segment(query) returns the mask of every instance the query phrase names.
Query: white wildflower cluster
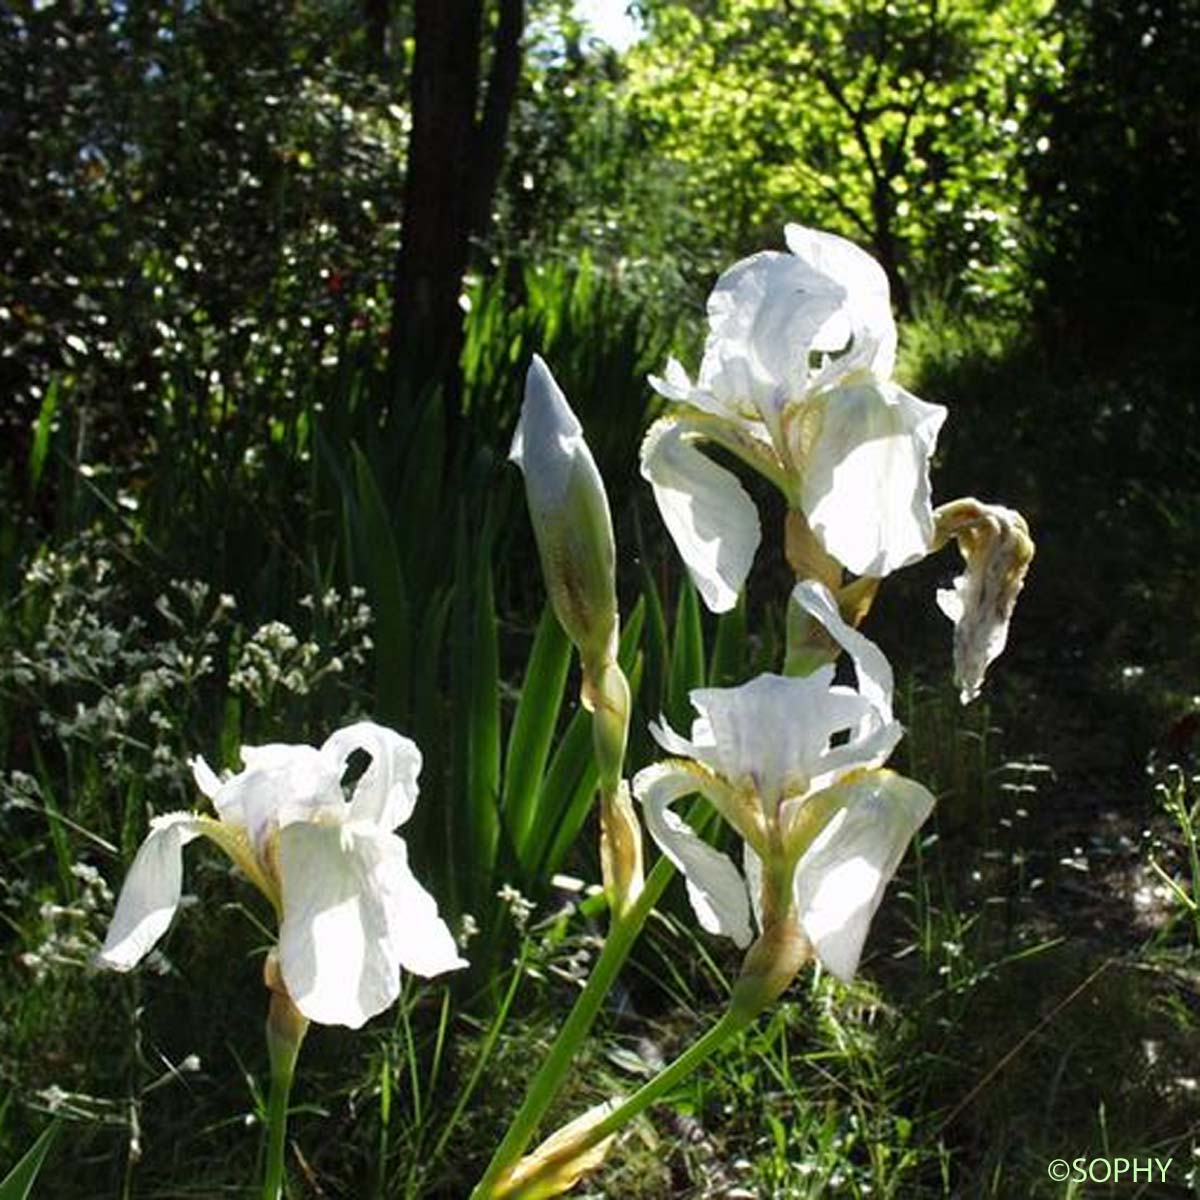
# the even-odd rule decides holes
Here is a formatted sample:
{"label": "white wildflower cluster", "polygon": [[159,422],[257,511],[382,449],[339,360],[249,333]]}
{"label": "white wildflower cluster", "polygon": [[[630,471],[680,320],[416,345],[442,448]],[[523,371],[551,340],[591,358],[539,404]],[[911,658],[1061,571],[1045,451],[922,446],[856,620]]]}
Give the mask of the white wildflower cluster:
{"label": "white wildflower cluster", "polygon": [[154,603],[154,612],[167,627],[159,631],[141,617],[129,615],[130,599],[120,584],[114,563],[122,548],[89,533],[58,552],[42,551],[27,568],[24,580],[27,609],[41,618],[26,642],[0,659],[0,684],[11,684],[34,711],[44,732],[65,746],[83,743],[95,748],[107,772],[134,765],[143,779],[181,784],[184,757],[171,735],[199,682],[213,676],[232,627],[230,616],[236,606],[230,596],[214,597],[208,584],[192,580],[172,580]]}
{"label": "white wildflower cluster", "polygon": [[362,589],[354,586],[346,598],[332,587],[319,596],[305,595],[298,603],[312,615],[312,630],[303,638],[285,622],[274,620],[259,626],[242,646],[229,678],[230,689],[247,697],[257,707],[266,709],[281,692],[296,696],[309,696],[326,678],[343,674],[349,668],[365,666],[373,643],[368,632],[373,618]]}
{"label": "white wildflower cluster", "polygon": [[57,551],[42,550],[25,570],[25,608],[31,627],[17,647],[0,657],[0,686],[10,686],[40,725],[45,738],[56,740],[69,754],[71,746],[86,745],[96,752],[104,769],[115,778],[131,771],[142,781],[186,789],[186,748],[181,735],[183,717],[194,705],[197,688],[218,686],[222,665],[230,662],[229,688],[264,709],[277,697],[309,695],[325,680],[365,666],[371,649],[371,612],[360,587],[344,595],[333,589],[301,599],[310,626],[302,633],[279,621],[268,622],[245,638],[237,621],[237,600],[196,579],[173,579],[163,589],[146,618],[130,615],[133,600],[121,583],[118,566],[129,549],[91,532]]}
{"label": "white wildflower cluster", "polygon": [[85,863],[74,863],[69,870],[79,882],[78,894],[70,904],[65,905],[47,902],[40,905],[41,940],[36,948],[21,954],[18,960],[32,975],[35,982],[41,985],[56,969],[85,967],[103,943],[103,933],[113,910],[113,895],[105,880],[95,868]]}
{"label": "white wildflower cluster", "polygon": [[506,883],[499,888],[496,894],[497,898],[506,906],[518,931],[524,932],[535,909],[535,904],[521,893],[516,887],[511,884]]}

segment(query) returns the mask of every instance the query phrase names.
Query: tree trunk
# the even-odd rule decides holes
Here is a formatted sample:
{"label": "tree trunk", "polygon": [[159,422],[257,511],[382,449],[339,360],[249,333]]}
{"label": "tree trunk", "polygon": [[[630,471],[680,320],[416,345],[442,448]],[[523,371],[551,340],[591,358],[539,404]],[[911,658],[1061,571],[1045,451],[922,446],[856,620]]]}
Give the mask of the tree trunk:
{"label": "tree trunk", "polygon": [[520,39],[524,22],[524,0],[499,0],[486,98],[480,107],[483,0],[415,0],[415,52],[412,75],[412,129],[408,153],[401,246],[394,281],[389,374],[413,396],[440,385],[450,415],[458,410],[461,391],[459,362],[463,333],[459,297],[472,239],[484,233],[488,223],[521,63]]}

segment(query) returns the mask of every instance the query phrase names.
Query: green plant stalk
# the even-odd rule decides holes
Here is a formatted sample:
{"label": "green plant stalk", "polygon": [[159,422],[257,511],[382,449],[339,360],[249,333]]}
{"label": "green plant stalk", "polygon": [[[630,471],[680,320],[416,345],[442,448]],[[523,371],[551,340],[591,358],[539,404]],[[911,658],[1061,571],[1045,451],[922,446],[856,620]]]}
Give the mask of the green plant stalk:
{"label": "green plant stalk", "polygon": [[267,1113],[267,1132],[266,1155],[262,1200],[281,1200],[285,1176],[284,1159],[288,1105],[297,1057],[309,1022],[296,1008],[285,992],[272,990],[266,1030],[271,1077]]}
{"label": "green plant stalk", "polygon": [[730,1007],[706,1033],[625,1101],[589,1130],[582,1144],[572,1148],[578,1152],[588,1149],[616,1132],[665,1095],[731,1039],[752,1024],[758,1015],[744,1008]]}
{"label": "green plant stalk", "polygon": [[558,1092],[577,1051],[588,1033],[617,975],[622,967],[650,912],[673,875],[675,868],[666,858],[660,858],[646,879],[644,888],[633,905],[622,915],[614,918],[603,948],[590,977],[528,1089],[524,1100],[469,1200],[486,1200],[499,1177],[521,1157],[535,1133],[540,1120]]}

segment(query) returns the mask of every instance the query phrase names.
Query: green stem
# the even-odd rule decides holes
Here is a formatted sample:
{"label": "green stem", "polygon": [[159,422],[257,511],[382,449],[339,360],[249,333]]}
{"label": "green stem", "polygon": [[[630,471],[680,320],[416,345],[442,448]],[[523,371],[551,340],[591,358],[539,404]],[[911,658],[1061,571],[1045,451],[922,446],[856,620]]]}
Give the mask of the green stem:
{"label": "green stem", "polygon": [[636,902],[622,915],[614,918],[604,946],[588,981],[563,1025],[549,1053],[529,1086],[524,1100],[479,1182],[471,1194],[471,1200],[486,1200],[497,1180],[526,1150],[543,1115],[557,1093],[579,1047],[588,1033],[616,977],[624,963],[648,915],[674,873],[674,866],[661,857],[650,873]]}
{"label": "green stem", "polygon": [[288,1105],[297,1057],[309,1022],[295,1007],[285,992],[272,991],[266,1029],[271,1078],[267,1112],[267,1135],[266,1160],[262,1195],[264,1200],[278,1200],[282,1197],[285,1178],[284,1161]]}
{"label": "green stem", "polygon": [[666,1094],[727,1042],[751,1024],[755,1018],[745,1011],[730,1008],[711,1029],[659,1073],[590,1130],[582,1145],[576,1148],[581,1151],[590,1148],[617,1131]]}

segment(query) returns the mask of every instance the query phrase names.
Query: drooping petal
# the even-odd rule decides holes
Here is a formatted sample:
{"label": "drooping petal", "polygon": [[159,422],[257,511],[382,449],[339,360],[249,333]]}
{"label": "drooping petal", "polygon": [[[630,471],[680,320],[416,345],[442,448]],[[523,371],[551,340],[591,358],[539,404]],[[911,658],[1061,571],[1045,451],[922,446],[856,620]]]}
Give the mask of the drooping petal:
{"label": "drooping petal", "polygon": [[422,755],[413,741],[386,727],[367,721],[362,721],[336,731],[323,744],[320,751],[333,762],[340,778],[352,753],[362,750],[370,755],[370,762],[355,785],[350,804],[349,819],[370,823],[389,831],[403,825],[411,815],[418,797],[418,778],[422,764]]}
{"label": "drooping petal", "polygon": [[684,875],[690,902],[702,927],[709,932],[731,937],[740,948],[748,946],[752,937],[749,902],[744,881],[729,857],[704,842],[684,820],[669,808],[673,802],[700,789],[695,775],[672,763],[658,763],[644,769],[633,779],[633,792],[644,807],[647,828],[663,853]]}
{"label": "drooping petal", "polygon": [[276,743],[255,747],[245,745],[240,753],[247,768],[222,783],[212,799],[221,821],[246,830],[261,856],[268,839],[275,830],[294,821],[310,821],[323,814],[336,819],[345,806],[340,785],[340,771],[334,762],[312,746]]}
{"label": "drooping petal", "polygon": [[468,966],[467,961],[461,957],[451,932],[439,913],[436,900],[414,876],[408,863],[407,848],[404,842],[400,841],[399,849],[391,847],[394,865],[395,884],[394,901],[387,906],[394,944],[401,967],[413,973],[427,978]]}
{"label": "drooping petal", "polygon": [[159,815],[151,821],[150,831],[137,853],[126,877],[102,948],[95,958],[99,964],[118,971],[129,971],[152,949],[168,928],[179,903],[182,887],[182,847],[203,832],[203,820],[185,811]]}
{"label": "drooping petal", "polygon": [[[897,338],[890,303],[890,289],[886,274],[877,261],[853,243],[836,235],[789,223],[785,228],[785,238],[790,251],[818,274],[842,289],[843,296],[838,314],[845,323],[849,346],[845,353],[829,363],[815,382],[820,387],[829,386],[853,372],[865,368],[882,380],[890,378],[894,366]],[[835,349],[839,347],[824,345],[815,349]]]}
{"label": "drooping petal", "polygon": [[710,611],[721,612],[734,608],[761,539],[758,510],[736,477],[700,453],[685,436],[686,424],[670,417],[657,420],[647,433],[641,449],[641,474],[652,486],[661,515],[699,593]]}
{"label": "drooping petal", "polygon": [[440,971],[463,965],[431,898],[412,880],[402,839],[368,824],[296,824],[280,829],[278,847],[283,913],[280,929],[280,962],[286,989],[299,1010],[312,1021],[357,1027],[391,1005],[399,994],[401,965],[405,959]]}
{"label": "drooping petal", "polygon": [[934,536],[929,467],[946,409],[923,402],[893,384],[882,384],[864,375],[821,394],[819,430],[805,457],[800,501],[806,520],[825,550],[857,575],[882,576],[927,554]]}
{"label": "drooping petal", "polygon": [[822,963],[837,977],[848,982],[855,973],[872,918],[912,836],[927,817],[935,800],[922,785],[888,771],[875,771],[855,776],[836,787],[843,805],[800,858],[795,877],[796,906],[804,930]]}

